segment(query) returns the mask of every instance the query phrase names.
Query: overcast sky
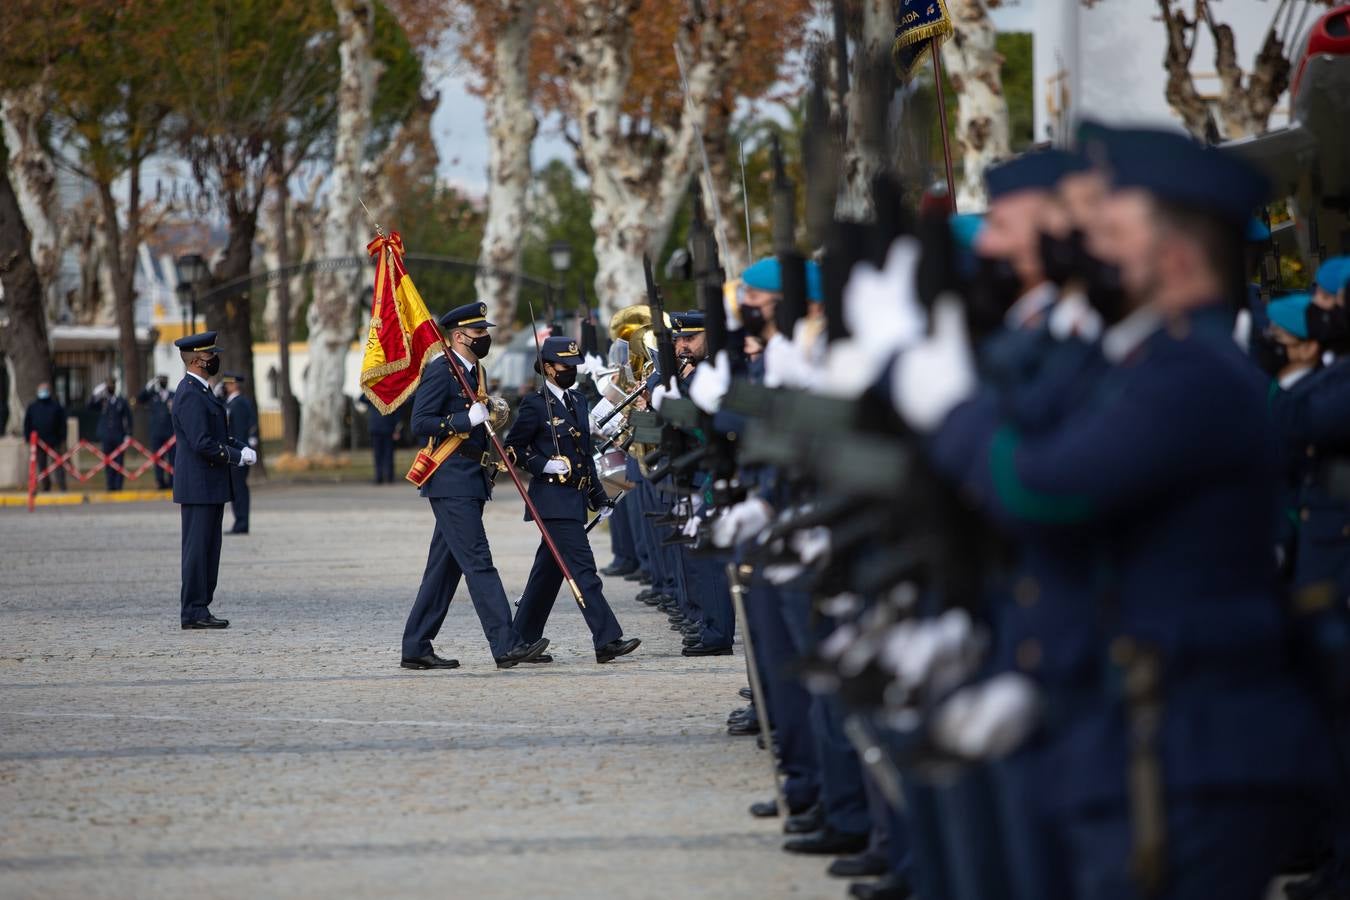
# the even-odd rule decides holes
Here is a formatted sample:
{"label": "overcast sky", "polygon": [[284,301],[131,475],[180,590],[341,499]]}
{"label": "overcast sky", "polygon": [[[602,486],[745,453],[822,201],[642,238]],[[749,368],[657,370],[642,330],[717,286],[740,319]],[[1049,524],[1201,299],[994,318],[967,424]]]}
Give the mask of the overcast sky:
{"label": "overcast sky", "polygon": [[[440,173],[443,180],[480,195],[485,189],[487,165],[487,144],[484,106],[480,99],[469,93],[461,67],[450,64],[436,82],[442,98],[433,123],[433,134],[440,156]],[[542,128],[533,148],[533,163],[537,169],[555,157],[572,163],[574,155],[570,147],[557,135],[556,128],[546,126]],[[1011,0],[994,13],[996,26],[1003,31],[1031,30],[1035,0]]]}

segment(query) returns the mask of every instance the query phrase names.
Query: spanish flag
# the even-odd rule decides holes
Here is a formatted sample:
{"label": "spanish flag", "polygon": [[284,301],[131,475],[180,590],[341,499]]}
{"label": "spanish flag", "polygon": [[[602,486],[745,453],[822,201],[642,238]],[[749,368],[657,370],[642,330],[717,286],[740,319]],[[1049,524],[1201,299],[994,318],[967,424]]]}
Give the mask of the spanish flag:
{"label": "spanish flag", "polygon": [[435,320],[426,307],[404,266],[404,247],[399,233],[392,231],[388,237],[379,236],[367,245],[370,256],[379,255],[375,278],[370,327],[362,363],[360,382],[363,393],[382,414],[391,413],[410,397],[417,387],[430,350],[441,342],[441,336]]}

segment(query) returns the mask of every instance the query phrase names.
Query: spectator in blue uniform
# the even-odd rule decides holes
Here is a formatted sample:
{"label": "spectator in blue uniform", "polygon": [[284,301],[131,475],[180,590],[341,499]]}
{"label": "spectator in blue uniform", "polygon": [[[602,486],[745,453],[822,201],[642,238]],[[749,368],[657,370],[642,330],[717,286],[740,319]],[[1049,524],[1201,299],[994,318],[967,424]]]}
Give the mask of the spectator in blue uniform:
{"label": "spectator in blue uniform", "polygon": [[[153,452],[158,452],[173,436],[172,407],[173,393],[168,386],[168,376],[162,374],[148,382],[137,398],[137,403],[149,411],[149,449]],[[173,477],[169,470],[157,464],[154,468],[155,483],[159,489],[171,489]],[[161,458],[169,466],[173,466],[174,456],[174,448],[170,447]]]}
{"label": "spectator in blue uniform", "polygon": [[[65,409],[52,394],[50,385],[44,382],[37,386],[35,402],[30,404],[25,412],[23,434],[25,441],[35,432],[40,440],[58,454],[64,452],[67,435],[67,422]],[[58,467],[54,472],[41,480],[41,489],[49,492],[54,478],[60,491],[66,490],[65,467]],[[39,446],[37,450],[37,465],[39,472],[47,467],[51,460],[46,450]]]}
{"label": "spectator in blue uniform", "polygon": [[[225,403],[230,434],[234,440],[256,451],[259,445],[259,429],[257,413],[252,401],[241,389],[246,376],[236,373],[226,373],[222,378],[225,394]],[[232,510],[235,520],[229,534],[244,535],[249,533],[251,495],[248,484],[249,467],[239,467],[231,469],[232,487]]]}
{"label": "spectator in blue uniform", "polygon": [[108,491],[114,492],[122,490],[125,476],[114,468],[113,464],[121,465],[124,459],[124,452],[114,453],[123,443],[133,429],[131,408],[126,399],[117,395],[116,378],[110,375],[106,382],[97,388],[91,400],[91,405],[99,411],[96,435],[100,440],[103,453],[112,457],[105,469],[105,483]]}

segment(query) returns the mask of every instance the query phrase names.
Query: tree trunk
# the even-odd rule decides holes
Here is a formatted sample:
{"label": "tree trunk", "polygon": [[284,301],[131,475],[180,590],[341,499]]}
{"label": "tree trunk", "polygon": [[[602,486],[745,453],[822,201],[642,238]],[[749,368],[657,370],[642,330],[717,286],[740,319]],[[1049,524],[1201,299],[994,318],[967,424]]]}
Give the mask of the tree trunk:
{"label": "tree trunk", "polygon": [[502,20],[495,35],[494,73],[487,102],[487,128],[489,140],[488,184],[488,212],[478,260],[480,270],[474,282],[477,299],[488,304],[497,323],[509,334],[515,323],[519,289],[518,274],[526,229],[526,203],[532,176],[530,152],[539,124],[531,105],[529,70],[530,37],[540,0],[504,0],[500,12]]}
{"label": "tree trunk", "polygon": [[103,229],[109,252],[107,257],[113,292],[115,321],[118,331],[118,345],[122,368],[124,394],[131,403],[144,385],[144,372],[135,330],[135,274],[140,235],[140,164],[134,164],[129,170],[126,228],[122,228],[117,215],[117,205],[109,181],[95,184],[101,207]]}
{"label": "tree trunk", "polygon": [[[333,166],[319,238],[319,258],[363,256],[365,243],[360,202],[362,155],[369,131],[377,71],[373,56],[374,6],[360,0],[332,0],[339,23],[341,71],[338,95],[337,132]],[[344,391],[346,355],[356,335],[355,309],[361,297],[366,269],[315,273],[314,294],[307,318],[309,329],[309,362],[305,380],[305,398],[298,443],[299,456],[320,457],[341,451],[346,435],[343,427],[346,402]]]}
{"label": "tree trunk", "polygon": [[[242,389],[256,402],[256,389],[253,367],[253,341],[250,291],[245,291],[229,297],[210,300],[199,304],[199,312],[204,313],[206,329],[217,331],[217,342],[224,348],[222,355],[222,370],[241,373],[247,377]],[[226,202],[229,225],[225,253],[212,275],[211,286],[228,284],[251,274],[253,248],[257,227],[258,207],[251,205],[243,207],[231,202]]]}
{"label": "tree trunk", "polygon": [[31,235],[31,252],[44,292],[44,302],[48,320],[59,321],[63,307],[58,278],[61,256],[60,230],[58,220],[57,174],[54,162],[42,144],[39,131],[47,105],[47,85],[40,81],[23,89],[9,92],[0,98],[0,119],[5,144],[9,151],[9,178],[22,215]]}
{"label": "tree trunk", "polygon": [[[298,410],[292,389],[290,361],[291,311],[290,278],[278,279],[276,291],[278,305],[277,326],[278,356],[278,389],[282,412],[284,453],[295,454],[298,441]],[[288,220],[289,188],[281,155],[274,156],[274,171],[276,178],[277,227],[276,232],[277,267],[284,270],[290,263],[289,224]]]}
{"label": "tree trunk", "polygon": [[5,298],[4,314],[0,316],[0,352],[9,368],[11,407],[7,433],[21,436],[25,404],[33,402],[37,385],[52,378],[52,364],[41,280],[30,249],[32,239],[22,215],[18,198],[11,184],[8,173],[0,167],[0,282]]}
{"label": "tree trunk", "polygon": [[1194,49],[1196,22],[1187,19],[1183,12],[1172,8],[1172,0],[1158,0],[1161,15],[1167,34],[1167,43],[1164,66],[1168,76],[1165,92],[1167,103],[1182,119],[1188,131],[1197,138],[1204,140],[1210,119],[1207,105],[1197,88],[1190,70]]}
{"label": "tree trunk", "polygon": [[958,98],[958,122],[955,136],[962,155],[963,170],[956,198],[958,208],[964,211],[982,210],[987,204],[984,177],[985,171],[994,163],[1010,155],[1009,116],[1006,98],[1002,89],[1000,69],[1002,60],[997,51],[995,30],[982,0],[951,0],[948,5],[956,32],[944,45],[942,57],[955,94]]}
{"label": "tree trunk", "polygon": [[843,181],[837,212],[841,219],[853,221],[870,221],[875,215],[871,185],[889,166],[885,154],[885,114],[897,85],[890,53],[895,27],[894,3],[887,0],[862,0],[862,32],[852,57],[851,89],[847,95],[847,122],[843,152]]}
{"label": "tree trunk", "polygon": [[578,155],[583,169],[590,175],[597,265],[596,296],[606,316],[622,307],[645,300],[642,255],[661,252],[695,168],[698,131],[705,127],[709,100],[722,94],[739,41],[729,34],[734,23],[722,21],[697,7],[682,28],[688,73],[689,102],[681,106],[679,117],[667,122],[651,123],[652,135],[633,136],[624,127],[631,120],[622,110],[632,64],[632,20],[641,5],[635,0],[586,0],[568,36],[574,49],[565,72],[579,127]]}

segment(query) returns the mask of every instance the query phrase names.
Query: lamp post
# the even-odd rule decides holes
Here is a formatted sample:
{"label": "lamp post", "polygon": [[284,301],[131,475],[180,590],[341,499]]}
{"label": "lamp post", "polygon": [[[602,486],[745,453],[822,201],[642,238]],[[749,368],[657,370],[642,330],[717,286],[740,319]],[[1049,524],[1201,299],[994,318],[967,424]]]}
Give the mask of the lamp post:
{"label": "lamp post", "polygon": [[200,286],[209,276],[209,269],[203,257],[199,254],[186,254],[175,258],[175,266],[178,284],[175,290],[179,297],[181,304],[189,308],[188,323],[188,334],[196,333],[196,303]]}
{"label": "lamp post", "polygon": [[[560,239],[552,242],[548,249],[551,264],[556,277],[556,284],[555,295],[565,298],[566,294],[566,276],[572,265],[573,250],[568,242]],[[553,308],[551,312],[551,318],[557,320],[556,304],[550,304]]]}

